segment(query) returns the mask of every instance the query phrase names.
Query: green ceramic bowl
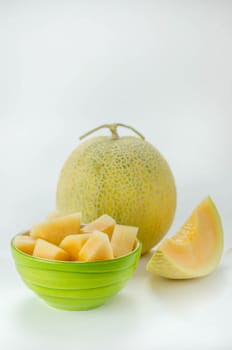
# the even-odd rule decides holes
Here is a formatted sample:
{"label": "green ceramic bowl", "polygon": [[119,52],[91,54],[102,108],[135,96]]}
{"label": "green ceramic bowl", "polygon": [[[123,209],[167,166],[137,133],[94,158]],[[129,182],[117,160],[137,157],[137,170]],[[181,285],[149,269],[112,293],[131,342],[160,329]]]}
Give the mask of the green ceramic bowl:
{"label": "green ceramic bowl", "polygon": [[18,271],[25,284],[48,304],[53,307],[68,310],[86,310],[95,308],[102,305],[117,293],[126,283],[132,275],[136,268],[141,254],[141,243],[138,241],[135,249],[128,255],[110,260],[91,262],[67,262],[50,260],[37,258],[24,253],[13,246],[14,237],[11,242],[11,248],[17,271]]}

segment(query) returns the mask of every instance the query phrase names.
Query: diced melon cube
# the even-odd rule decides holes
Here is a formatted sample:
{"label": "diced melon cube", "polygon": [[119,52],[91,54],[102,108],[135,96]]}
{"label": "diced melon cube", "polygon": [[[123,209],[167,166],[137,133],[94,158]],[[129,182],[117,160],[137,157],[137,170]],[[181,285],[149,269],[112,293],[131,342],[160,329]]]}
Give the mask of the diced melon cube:
{"label": "diced melon cube", "polygon": [[41,238],[54,244],[59,245],[65,236],[72,234],[80,233],[80,228],[81,212],[55,218],[52,220],[46,221],[39,224],[33,226],[30,232],[30,235],[35,238]]}
{"label": "diced melon cube", "polygon": [[113,259],[113,252],[108,235],[99,231],[94,231],[91,235],[90,237],[85,244],[84,244],[79,253],[79,260],[84,261],[95,261],[102,260]]}
{"label": "diced melon cube", "polygon": [[92,232],[96,230],[99,231],[103,232],[107,234],[108,234],[109,238],[111,238],[116,222],[115,221],[112,217],[106,214],[103,214],[103,215],[99,217],[95,220],[81,228],[81,232]]}
{"label": "diced melon cube", "polygon": [[33,256],[46,259],[58,260],[62,260],[64,261],[69,260],[69,254],[63,249],[51,243],[39,238],[40,239],[37,239],[33,253]]}
{"label": "diced melon cube", "polygon": [[36,240],[36,239],[28,235],[24,234],[23,234],[15,237],[14,242],[14,246],[18,249],[25,253],[32,255],[35,246]]}
{"label": "diced melon cube", "polygon": [[73,212],[68,214],[64,214],[61,212],[57,210],[53,210],[55,211],[49,213],[46,218],[46,220],[51,220],[56,219],[56,218],[70,215],[77,214],[81,214],[81,212]]}
{"label": "diced melon cube", "polygon": [[67,236],[61,241],[60,246],[62,248],[69,253],[70,259],[73,260],[78,260],[79,252],[83,245],[84,245],[91,235],[91,233],[87,234],[89,233],[84,234],[83,232],[83,234],[79,234],[69,235]]}
{"label": "diced melon cube", "polygon": [[48,214],[48,217],[47,215],[46,220],[52,220],[57,218],[63,216],[59,211],[56,210]]}
{"label": "diced melon cube", "polygon": [[138,231],[138,227],[122,225],[116,224],[114,231],[112,235],[111,242],[112,250],[113,248],[114,257],[117,257],[125,255],[132,251],[134,247],[135,241]]}

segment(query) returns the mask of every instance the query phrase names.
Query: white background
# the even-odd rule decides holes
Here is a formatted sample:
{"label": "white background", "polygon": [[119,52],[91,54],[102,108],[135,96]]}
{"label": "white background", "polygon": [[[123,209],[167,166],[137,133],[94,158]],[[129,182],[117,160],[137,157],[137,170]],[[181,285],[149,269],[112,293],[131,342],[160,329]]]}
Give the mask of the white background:
{"label": "white background", "polygon": [[[0,266],[0,341],[2,350],[15,349],[33,350],[42,349],[145,349],[215,349],[228,350],[232,348],[231,322],[232,318],[232,238],[231,187],[232,167],[232,1],[119,1],[77,1],[26,1],[0,0],[0,211],[1,215]],[[143,257],[134,276],[120,293],[102,308],[86,312],[68,312],[51,309],[28,290],[16,273],[9,249],[9,242],[12,236],[44,218],[55,206],[55,193],[59,172],[65,159],[78,144],[80,135],[101,124],[115,121],[132,125],[160,150],[169,162],[176,180],[178,199],[176,216],[168,235],[175,233],[193,209],[209,193],[221,213],[225,236],[225,248],[221,264],[215,272],[206,278],[190,281],[169,281],[150,276],[144,269],[150,255]],[[127,132],[120,129],[122,136]]]}

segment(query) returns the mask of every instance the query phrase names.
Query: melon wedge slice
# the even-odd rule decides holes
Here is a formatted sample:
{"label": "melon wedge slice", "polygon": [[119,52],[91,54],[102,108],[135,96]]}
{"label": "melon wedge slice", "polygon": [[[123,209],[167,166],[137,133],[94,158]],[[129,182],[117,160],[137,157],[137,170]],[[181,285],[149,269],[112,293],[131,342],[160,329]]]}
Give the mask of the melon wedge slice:
{"label": "melon wedge slice", "polygon": [[46,259],[59,260],[60,260],[64,261],[69,260],[69,255],[66,251],[59,247],[53,244],[42,239],[37,239],[33,253],[33,256]]}
{"label": "melon wedge slice", "polygon": [[112,217],[106,214],[103,214],[103,215],[99,217],[95,220],[81,228],[81,232],[87,233],[95,231],[95,230],[103,232],[107,234],[108,234],[109,238],[111,238],[116,222],[115,221]]}
{"label": "melon wedge slice", "polygon": [[93,261],[104,260],[113,259],[113,252],[108,235],[99,231],[94,231],[91,235],[91,236],[83,246],[80,251],[78,256],[80,261]]}
{"label": "melon wedge slice", "polygon": [[35,225],[31,228],[30,235],[35,238],[40,238],[52,243],[59,245],[65,236],[72,234],[76,234],[80,233],[80,227],[81,213],[75,213],[68,215],[59,217],[49,220],[43,222]]}
{"label": "melon wedge slice", "polygon": [[213,201],[210,197],[207,197],[196,207],[186,222],[175,235],[171,238],[164,240],[157,249],[148,263],[146,269],[150,272],[171,279],[184,279],[205,276],[212,272],[216,267],[219,264],[223,249],[223,230],[220,216]]}
{"label": "melon wedge slice", "polygon": [[92,233],[84,233],[80,234],[77,234],[69,235],[64,238],[60,244],[60,247],[69,253],[70,259],[75,261],[79,259],[79,252],[82,247],[87,241],[90,238],[91,234]]}

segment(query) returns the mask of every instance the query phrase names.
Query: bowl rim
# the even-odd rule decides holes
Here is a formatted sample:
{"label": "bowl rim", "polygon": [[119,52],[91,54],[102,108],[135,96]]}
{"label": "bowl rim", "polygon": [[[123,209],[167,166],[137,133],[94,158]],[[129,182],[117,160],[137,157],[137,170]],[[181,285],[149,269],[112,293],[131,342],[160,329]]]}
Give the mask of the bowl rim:
{"label": "bowl rim", "polygon": [[142,244],[141,242],[137,237],[136,240],[136,245],[134,249],[129,253],[116,258],[104,260],[92,261],[73,261],[57,260],[35,257],[32,255],[25,253],[19,249],[15,247],[14,242],[14,240],[17,236],[29,234],[30,230],[28,230],[17,234],[13,236],[10,242],[10,245],[12,250],[17,252],[17,254],[29,260],[33,261],[37,261],[43,263],[43,262],[48,264],[57,265],[65,264],[66,265],[74,265],[76,264],[89,266],[99,264],[106,264],[110,262],[118,262],[122,260],[126,259],[134,254],[136,254],[140,249],[140,252],[142,248]]}

